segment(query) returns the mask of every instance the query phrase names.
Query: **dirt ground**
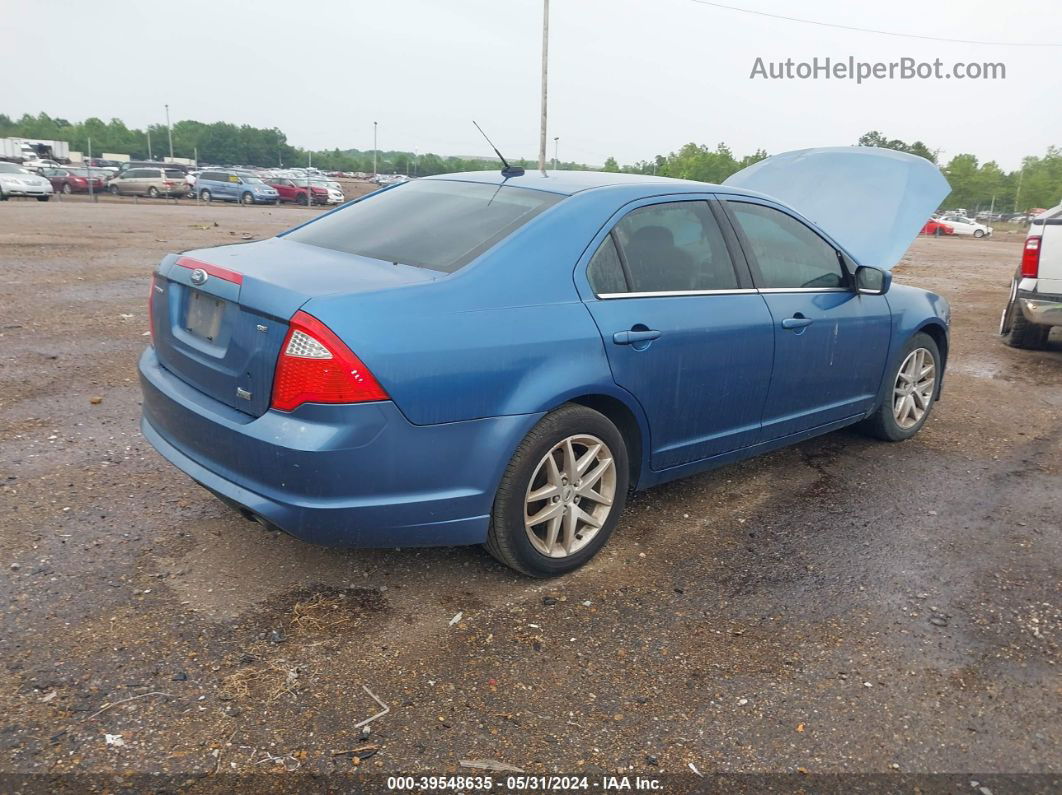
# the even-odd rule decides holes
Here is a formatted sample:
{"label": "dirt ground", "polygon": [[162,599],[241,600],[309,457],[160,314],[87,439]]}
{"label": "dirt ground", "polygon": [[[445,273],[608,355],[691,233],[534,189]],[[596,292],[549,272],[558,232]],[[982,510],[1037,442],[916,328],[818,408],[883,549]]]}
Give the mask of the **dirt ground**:
{"label": "dirt ground", "polygon": [[[951,300],[954,315],[951,359],[942,401],[921,435],[896,446],[843,432],[638,495],[606,550],[583,571],[553,582],[531,581],[505,570],[478,548],[350,551],[317,548],[244,521],[170,466],[140,437],[136,360],[145,343],[148,273],[165,252],[270,235],[320,211],[292,208],[70,200],[0,204],[0,590],[0,772],[446,772],[468,758],[500,760],[530,771],[710,771],[911,772],[1045,772],[1062,770],[1059,658],[1062,567],[1062,340],[1041,353],[1008,349],[995,334],[1021,240],[919,239],[896,272],[898,281],[934,289]],[[364,740],[356,725],[380,710],[363,685],[390,707]]]}

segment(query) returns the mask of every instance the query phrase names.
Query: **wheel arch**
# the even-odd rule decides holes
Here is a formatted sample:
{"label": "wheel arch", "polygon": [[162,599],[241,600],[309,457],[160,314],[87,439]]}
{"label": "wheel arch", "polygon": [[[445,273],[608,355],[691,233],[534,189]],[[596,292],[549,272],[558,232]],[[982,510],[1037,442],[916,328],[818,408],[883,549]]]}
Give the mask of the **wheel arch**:
{"label": "wheel arch", "polygon": [[931,337],[936,344],[941,355],[941,360],[936,386],[936,399],[940,399],[949,353],[949,337],[947,329],[942,323],[936,320],[929,320],[920,326],[914,333],[924,333]]}
{"label": "wheel arch", "polygon": [[599,393],[588,393],[570,397],[563,402],[581,405],[600,413],[609,419],[618,429],[627,447],[631,488],[637,488],[640,482],[641,475],[646,469],[646,459],[648,452],[648,429],[643,416],[625,401],[614,395]]}

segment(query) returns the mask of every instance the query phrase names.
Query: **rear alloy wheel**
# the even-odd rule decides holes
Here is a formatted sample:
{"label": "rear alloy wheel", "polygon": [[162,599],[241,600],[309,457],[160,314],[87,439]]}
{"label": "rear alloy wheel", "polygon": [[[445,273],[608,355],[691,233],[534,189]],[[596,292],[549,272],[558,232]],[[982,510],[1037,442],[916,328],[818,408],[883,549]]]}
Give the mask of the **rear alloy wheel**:
{"label": "rear alloy wheel", "polygon": [[927,421],[938,392],[938,383],[941,373],[941,355],[935,340],[926,333],[918,333],[909,339],[900,356],[900,365],[885,381],[879,405],[875,412],[861,423],[861,427],[869,434],[887,441],[903,441],[915,435]]}
{"label": "rear alloy wheel", "polygon": [[620,432],[604,415],[585,407],[569,403],[545,416],[520,444],[504,475],[496,496],[486,548],[501,562],[528,575],[538,577],[558,576],[582,566],[607,542],[625,505],[629,476],[626,446]]}
{"label": "rear alloy wheel", "polygon": [[150,186],[147,192],[147,196],[154,199],[159,197],[159,193],[158,189],[154,186]]}
{"label": "rear alloy wheel", "polygon": [[72,186],[68,183],[64,183],[62,187],[62,192],[67,195],[72,194]]}
{"label": "rear alloy wheel", "polygon": [[209,202],[213,199],[209,190],[204,189],[200,192],[199,196],[201,201],[205,202]]}
{"label": "rear alloy wheel", "polygon": [[241,203],[245,205],[250,205],[254,204],[254,199],[253,195],[249,192],[244,192],[241,196]]}

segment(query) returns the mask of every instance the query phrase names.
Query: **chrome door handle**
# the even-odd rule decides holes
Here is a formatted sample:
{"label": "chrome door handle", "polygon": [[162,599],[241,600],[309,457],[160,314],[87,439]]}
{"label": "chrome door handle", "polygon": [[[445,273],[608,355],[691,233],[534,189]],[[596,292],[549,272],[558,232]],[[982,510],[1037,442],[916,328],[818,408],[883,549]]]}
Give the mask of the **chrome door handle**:
{"label": "chrome door handle", "polygon": [[615,344],[622,345],[626,345],[655,340],[661,336],[661,332],[658,330],[637,330],[616,332],[613,336],[613,340]]}

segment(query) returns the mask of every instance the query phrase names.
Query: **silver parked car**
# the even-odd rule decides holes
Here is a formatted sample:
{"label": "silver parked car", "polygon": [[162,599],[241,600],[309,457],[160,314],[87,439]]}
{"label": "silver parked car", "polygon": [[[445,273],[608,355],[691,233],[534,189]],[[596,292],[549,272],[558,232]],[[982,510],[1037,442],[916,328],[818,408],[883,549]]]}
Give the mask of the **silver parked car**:
{"label": "silver parked car", "polygon": [[32,173],[13,163],[7,162],[0,162],[0,200],[5,200],[13,196],[35,197],[40,201],[48,201],[53,194],[54,190],[51,183],[48,179]]}
{"label": "silver parked car", "polygon": [[129,168],[109,181],[108,190],[115,195],[136,195],[153,197],[166,196],[180,197],[188,192],[184,170],[159,167]]}

